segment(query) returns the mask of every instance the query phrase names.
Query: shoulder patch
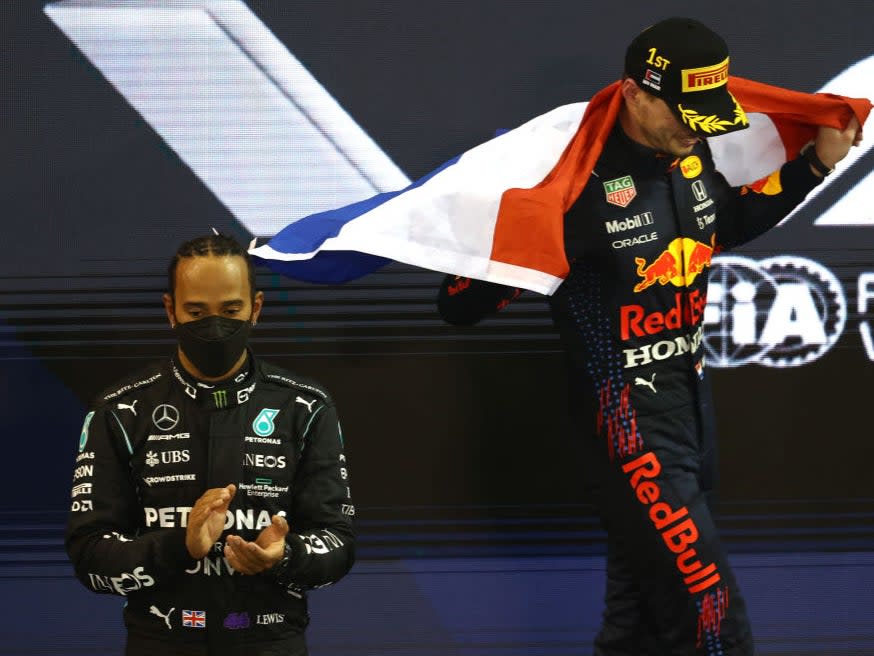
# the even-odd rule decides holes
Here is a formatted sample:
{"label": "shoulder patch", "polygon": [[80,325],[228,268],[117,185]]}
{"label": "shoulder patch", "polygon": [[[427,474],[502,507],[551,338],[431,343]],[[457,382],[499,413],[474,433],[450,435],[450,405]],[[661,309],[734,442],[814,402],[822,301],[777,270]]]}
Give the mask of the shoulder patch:
{"label": "shoulder patch", "polygon": [[97,397],[96,405],[105,404],[121,397],[130,392],[150,386],[163,377],[164,373],[159,366],[152,365],[131,375],[107,388]]}
{"label": "shoulder patch", "polygon": [[330,399],[329,394],[323,389],[312,381],[299,378],[290,373],[274,367],[268,368],[262,365],[265,378],[274,383],[316,396],[329,403]]}

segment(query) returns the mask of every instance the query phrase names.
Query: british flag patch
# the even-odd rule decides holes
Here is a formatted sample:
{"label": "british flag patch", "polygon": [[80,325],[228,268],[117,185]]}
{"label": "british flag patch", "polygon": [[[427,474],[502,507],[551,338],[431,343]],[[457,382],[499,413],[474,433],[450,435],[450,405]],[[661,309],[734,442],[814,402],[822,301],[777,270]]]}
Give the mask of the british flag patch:
{"label": "british flag patch", "polygon": [[182,623],[183,627],[200,628],[205,628],[206,618],[205,611],[197,610],[182,610]]}

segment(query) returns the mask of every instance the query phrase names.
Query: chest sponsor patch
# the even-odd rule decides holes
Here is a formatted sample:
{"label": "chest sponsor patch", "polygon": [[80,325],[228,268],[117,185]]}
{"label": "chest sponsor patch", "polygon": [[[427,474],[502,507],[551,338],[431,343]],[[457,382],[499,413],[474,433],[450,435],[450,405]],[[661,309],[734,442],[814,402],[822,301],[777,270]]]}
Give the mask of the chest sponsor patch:
{"label": "chest sponsor patch", "polygon": [[700,203],[705,201],[710,197],[702,181],[701,180],[697,180],[691,184],[691,188],[696,201]]}
{"label": "chest sponsor patch", "polygon": [[255,484],[243,482],[239,483],[239,489],[244,492],[250,497],[274,498],[278,498],[280,494],[284,494],[288,492],[290,486],[273,485],[272,479],[266,478],[257,478]]}
{"label": "chest sponsor patch", "polygon": [[710,245],[685,237],[678,237],[671,241],[668,248],[648,263],[645,258],[635,257],[637,273],[642,280],[635,285],[634,291],[638,293],[657,283],[661,285],[671,284],[678,287],[686,287],[691,286],[697,276],[703,272],[705,268],[710,266],[712,257],[719,250],[715,243],[715,235],[712,236]]}
{"label": "chest sponsor patch", "polygon": [[701,174],[703,167],[700,158],[694,155],[692,155],[682,160],[679,165],[682,175],[687,179],[691,179],[696,177]]}
{"label": "chest sponsor patch", "polygon": [[632,178],[630,175],[603,182],[607,202],[620,207],[627,207],[636,196],[636,189]]}
{"label": "chest sponsor patch", "polygon": [[629,230],[641,228],[653,224],[654,220],[653,212],[649,211],[644,211],[631,217],[627,217],[621,220],[615,220],[605,221],[605,227],[608,233],[612,234]]}
{"label": "chest sponsor patch", "polygon": [[630,238],[626,238],[615,240],[611,243],[612,248],[617,249],[641,245],[658,239],[658,233],[654,230],[653,232],[635,236]]}
{"label": "chest sponsor patch", "polygon": [[261,437],[268,437],[273,434],[275,428],[274,419],[280,411],[279,409],[263,408],[259,413],[257,417],[253,420],[252,427],[255,433]]}

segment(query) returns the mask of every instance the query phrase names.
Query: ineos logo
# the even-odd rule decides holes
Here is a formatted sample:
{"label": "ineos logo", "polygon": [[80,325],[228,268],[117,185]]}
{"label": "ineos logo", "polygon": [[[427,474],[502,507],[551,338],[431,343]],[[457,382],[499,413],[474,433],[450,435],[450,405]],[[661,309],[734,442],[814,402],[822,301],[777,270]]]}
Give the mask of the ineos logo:
{"label": "ineos logo", "polygon": [[153,422],[157,428],[163,431],[167,431],[173,429],[177,424],[179,420],[179,412],[174,406],[167,404],[161,404],[155,408],[152,414],[152,418]]}

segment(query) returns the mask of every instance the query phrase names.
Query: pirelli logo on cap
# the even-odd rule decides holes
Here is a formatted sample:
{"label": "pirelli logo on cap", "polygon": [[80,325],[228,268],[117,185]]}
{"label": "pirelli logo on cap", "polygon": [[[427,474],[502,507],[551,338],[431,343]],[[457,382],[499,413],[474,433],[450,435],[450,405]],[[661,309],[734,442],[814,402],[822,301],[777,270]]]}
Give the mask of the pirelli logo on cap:
{"label": "pirelli logo on cap", "polygon": [[690,69],[683,69],[681,73],[682,85],[682,92],[689,92],[709,90],[726,84],[728,78],[729,60],[728,57],[723,61],[714,65],[705,67]]}

